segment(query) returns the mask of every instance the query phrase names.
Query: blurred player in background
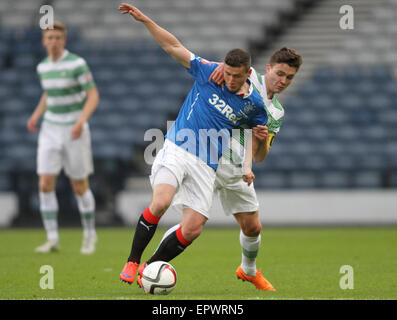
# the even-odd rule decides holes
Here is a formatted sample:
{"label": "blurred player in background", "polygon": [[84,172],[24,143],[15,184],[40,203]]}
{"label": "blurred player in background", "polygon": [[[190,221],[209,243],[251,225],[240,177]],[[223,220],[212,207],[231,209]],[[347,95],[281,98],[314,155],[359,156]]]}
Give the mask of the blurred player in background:
{"label": "blurred player in background", "polygon": [[[252,125],[265,125],[268,119],[261,97],[247,81],[251,64],[249,54],[241,49],[230,50],[225,59],[225,87],[214,84],[208,80],[216,65],[191,53],[171,34],[162,28],[132,5],[123,4],[118,8],[124,14],[129,14],[136,20],[142,23],[164,50],[187,69],[196,80],[184,103],[174,124],[167,133],[164,145],[157,155],[152,167],[151,183],[153,187],[153,197],[151,203],[138,220],[129,257],[120,275],[120,279],[128,283],[133,283],[138,269],[138,283],[146,263],[139,265],[143,252],[155,233],[159,220],[172,203],[181,209],[183,215],[181,225],[167,235],[152,258],[148,262],[160,260],[168,262],[183,252],[200,234],[207,220],[212,201],[217,165],[224,149],[228,147],[231,130],[243,124]],[[203,139],[201,132],[213,129],[216,133],[216,139]],[[241,113],[248,104],[251,108],[248,116]],[[226,141],[220,145],[219,138]],[[213,150],[216,156],[212,159]]]}
{"label": "blurred player in background", "polygon": [[83,229],[83,240],[81,250],[81,254],[90,254],[94,252],[97,239],[95,228],[95,199],[90,189],[88,176],[93,173],[93,164],[90,133],[87,121],[97,107],[99,100],[99,95],[90,71],[85,60],[65,49],[66,39],[66,28],[61,22],[55,22],[53,29],[42,30],[42,43],[49,55],[37,65],[37,71],[44,91],[36,108],[27,123],[28,129],[33,132],[37,131],[38,120],[43,116],[38,141],[37,170],[39,177],[39,188],[40,208],[42,219],[47,235],[47,241],[42,245],[36,248],[36,252],[45,253],[60,249],[57,218],[58,210],[58,204],[55,191],[57,177],[63,168],[66,174],[70,179],[80,212]]}

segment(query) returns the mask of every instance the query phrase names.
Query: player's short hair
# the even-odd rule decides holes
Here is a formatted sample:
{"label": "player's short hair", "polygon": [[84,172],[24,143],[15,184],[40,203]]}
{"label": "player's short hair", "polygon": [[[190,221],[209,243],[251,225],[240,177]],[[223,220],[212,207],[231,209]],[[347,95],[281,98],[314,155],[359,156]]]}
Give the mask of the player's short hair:
{"label": "player's short hair", "polygon": [[270,59],[269,63],[273,66],[274,64],[281,63],[285,63],[289,65],[291,67],[295,67],[297,71],[303,62],[303,61],[302,57],[298,54],[296,50],[290,48],[284,47],[278,50],[279,51],[274,52]]}
{"label": "player's short hair", "polygon": [[53,28],[51,29],[49,28],[43,29],[42,34],[43,32],[43,36],[45,32],[49,30],[58,30],[63,32],[65,37],[66,37],[67,32],[66,27],[64,24],[58,21],[55,21],[53,24]]}
{"label": "player's short hair", "polygon": [[246,51],[242,49],[237,48],[237,49],[230,50],[227,54],[224,60],[224,63],[232,67],[239,67],[244,66],[245,70],[248,72],[251,66],[251,58],[250,54]]}

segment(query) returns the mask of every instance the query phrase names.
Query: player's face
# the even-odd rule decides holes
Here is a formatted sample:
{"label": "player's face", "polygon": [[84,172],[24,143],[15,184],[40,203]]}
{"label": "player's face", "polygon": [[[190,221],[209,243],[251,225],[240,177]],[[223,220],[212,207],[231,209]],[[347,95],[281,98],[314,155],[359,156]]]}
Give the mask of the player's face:
{"label": "player's face", "polygon": [[237,67],[233,67],[225,63],[224,66],[224,77],[226,85],[231,92],[237,92],[243,85],[245,83],[251,72],[251,69],[247,72],[244,66]]}
{"label": "player's face", "polygon": [[287,88],[292,81],[297,71],[295,67],[292,67],[285,63],[277,63],[273,65],[267,64],[266,69],[266,82],[267,90],[273,93],[280,93]]}
{"label": "player's face", "polygon": [[66,40],[65,36],[63,32],[59,30],[46,30],[43,35],[42,41],[43,45],[46,49],[49,55],[56,55],[63,51],[66,41]]}

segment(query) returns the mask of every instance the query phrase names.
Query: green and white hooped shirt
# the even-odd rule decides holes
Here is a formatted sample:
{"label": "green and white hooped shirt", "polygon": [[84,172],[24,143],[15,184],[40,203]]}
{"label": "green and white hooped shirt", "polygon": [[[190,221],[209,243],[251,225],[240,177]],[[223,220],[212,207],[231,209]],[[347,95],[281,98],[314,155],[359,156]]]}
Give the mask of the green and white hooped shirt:
{"label": "green and white hooped shirt", "polygon": [[74,124],[79,117],[86,101],[86,90],[95,87],[95,83],[86,61],[81,57],[72,53],[65,49],[61,57],[56,61],[51,61],[49,57],[46,58],[39,63],[37,67],[37,71],[40,79],[42,88],[47,94],[46,104],[47,108],[43,118],[46,121],[61,125],[69,125]]}
{"label": "green and white hooped shirt", "polygon": [[[267,126],[270,139],[268,140],[270,145],[272,144],[274,137],[279,131],[284,118],[284,109],[275,96],[271,99],[267,99],[267,93],[264,75],[262,75],[252,68],[252,72],[249,78],[254,88],[261,96],[264,102],[268,118]],[[244,161],[246,148],[246,139],[247,133],[241,128],[239,134],[233,134],[231,140],[230,148],[223,153],[223,157],[231,161],[232,164],[241,168]]]}

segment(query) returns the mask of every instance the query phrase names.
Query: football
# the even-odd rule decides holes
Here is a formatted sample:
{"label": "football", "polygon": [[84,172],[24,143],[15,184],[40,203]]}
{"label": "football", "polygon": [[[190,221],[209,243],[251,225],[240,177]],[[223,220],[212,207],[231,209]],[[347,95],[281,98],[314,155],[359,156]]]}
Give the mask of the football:
{"label": "football", "polygon": [[156,261],[147,266],[144,270],[142,276],[142,287],[145,293],[155,294],[162,295],[167,295],[175,288],[177,280],[177,275],[175,270],[173,266],[167,262],[161,261]]}

